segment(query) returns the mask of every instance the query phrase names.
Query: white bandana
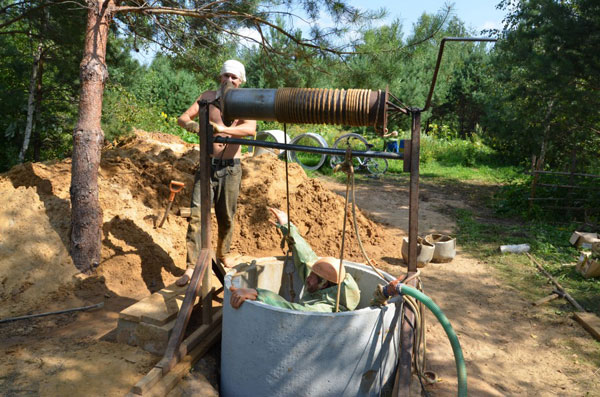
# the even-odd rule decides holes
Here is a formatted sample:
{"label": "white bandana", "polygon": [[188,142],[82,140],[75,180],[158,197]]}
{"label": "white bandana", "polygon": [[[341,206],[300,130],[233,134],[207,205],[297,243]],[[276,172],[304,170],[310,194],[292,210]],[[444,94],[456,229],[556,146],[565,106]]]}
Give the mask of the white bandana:
{"label": "white bandana", "polygon": [[221,69],[220,74],[221,75],[228,73],[234,74],[241,80],[241,84],[244,84],[246,81],[246,75],[244,65],[240,62],[236,60],[227,60],[223,65]]}

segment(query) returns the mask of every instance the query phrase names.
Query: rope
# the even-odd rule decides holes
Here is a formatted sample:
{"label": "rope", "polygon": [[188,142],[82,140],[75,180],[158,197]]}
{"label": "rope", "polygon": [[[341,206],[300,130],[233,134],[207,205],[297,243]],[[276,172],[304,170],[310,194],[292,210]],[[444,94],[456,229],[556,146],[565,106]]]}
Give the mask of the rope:
{"label": "rope", "polygon": [[[286,195],[287,216],[288,220],[287,229],[287,233],[284,237],[288,242],[288,248],[286,254],[284,265],[287,266],[291,251],[289,242],[291,219],[290,209],[289,190],[289,185],[288,162],[288,155],[285,156]],[[293,286],[293,271],[292,273],[288,273],[290,286],[289,285],[290,301],[293,303],[295,299],[295,292]],[[287,146],[287,126],[284,122],[284,142]]]}
{"label": "rope", "polygon": [[[425,321],[425,317],[423,313],[423,303],[419,301],[418,304],[415,299],[407,295],[403,295],[403,300],[411,309],[415,315],[414,335],[413,352],[414,362],[413,362],[415,371],[417,374],[423,390],[427,393],[424,388],[423,381],[427,384],[435,383],[424,374],[428,373],[425,371],[426,365],[426,344]],[[405,283],[417,277],[417,289],[422,292],[423,288],[421,280],[419,277],[420,271],[416,271],[418,272],[406,278],[401,282]],[[429,371],[435,379],[437,377],[434,372]],[[404,314],[402,318],[404,319]]]}
{"label": "rope", "polygon": [[345,235],[347,216],[347,210],[349,194],[350,179],[353,174],[351,147],[348,147],[346,150],[345,159],[343,163],[339,164],[334,168],[338,169],[343,168],[346,173],[347,171],[347,179],[345,199],[344,214],[343,226],[342,233],[342,239],[339,265],[338,269],[337,286],[336,308],[335,312],[339,312],[339,304],[341,289],[341,282],[340,277],[343,264],[343,258],[345,243]]}
{"label": "rope", "polygon": [[356,210],[355,188],[354,179],[354,174],[352,174],[352,208],[354,228],[357,239],[361,252],[367,263],[373,270],[383,281],[387,282],[384,276],[376,267],[376,262],[368,257],[361,240],[358,228]]}
{"label": "rope", "polygon": [[325,89],[303,88],[279,88],[275,96],[275,116],[278,121],[284,123],[292,122],[296,123],[337,124],[355,126],[369,126],[369,120],[374,120],[377,125],[378,115],[371,112],[369,104],[373,97],[376,113],[381,109],[379,90],[377,93],[367,89]]}

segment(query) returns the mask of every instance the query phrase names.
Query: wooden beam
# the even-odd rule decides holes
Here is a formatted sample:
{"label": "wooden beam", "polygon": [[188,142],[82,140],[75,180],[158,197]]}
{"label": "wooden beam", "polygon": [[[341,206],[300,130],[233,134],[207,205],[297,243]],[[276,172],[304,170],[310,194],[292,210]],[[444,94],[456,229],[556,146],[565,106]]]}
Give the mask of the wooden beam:
{"label": "wooden beam", "polygon": [[576,320],[596,339],[600,342],[600,317],[592,313],[584,313],[578,312],[580,313],[574,313],[573,315]]}
{"label": "wooden beam", "polygon": [[560,297],[560,295],[556,293],[553,293],[532,303],[533,306],[538,306],[547,303]]}
{"label": "wooden beam", "polygon": [[578,310],[585,313],[586,310],[574,300],[558,282],[544,269],[542,265],[537,262],[533,257],[533,256],[526,252],[526,254],[529,258],[543,274],[550,279],[554,284],[560,292],[564,293],[564,297]]}
{"label": "wooden beam", "polygon": [[[203,346],[207,340],[211,339],[214,332],[218,331],[219,336],[222,328],[222,310],[220,307],[213,315],[213,319],[211,324],[203,324],[183,341],[179,347],[177,357],[183,358],[180,362],[173,366],[173,370],[182,362],[189,361],[189,356],[194,358],[193,362],[199,358],[195,356],[201,351],[196,348],[199,346]],[[169,363],[164,357],[156,364],[154,368],[132,388],[131,392],[135,395],[145,395],[164,377],[168,376],[168,373],[164,372],[163,367],[168,367]]]}
{"label": "wooden beam", "polygon": [[177,317],[176,322],[171,334],[163,360],[167,363],[162,368],[165,375],[176,363],[178,359],[176,354],[183,338],[193,307],[201,285],[200,281],[206,273],[210,273],[208,269],[213,256],[210,250],[202,249],[199,256],[187,290],[184,299],[183,303]]}
{"label": "wooden beam", "polygon": [[[191,347],[190,352],[183,356],[181,361],[176,364],[167,374],[163,374],[162,368],[155,366],[147,375],[134,386],[128,396],[130,397],[141,396],[164,396],[168,394],[193,366],[210,348],[220,337],[222,330],[221,322],[222,314],[222,309],[215,313],[212,325],[201,325],[202,332],[197,331],[185,340],[181,345]],[[190,340],[194,338],[194,343]]]}

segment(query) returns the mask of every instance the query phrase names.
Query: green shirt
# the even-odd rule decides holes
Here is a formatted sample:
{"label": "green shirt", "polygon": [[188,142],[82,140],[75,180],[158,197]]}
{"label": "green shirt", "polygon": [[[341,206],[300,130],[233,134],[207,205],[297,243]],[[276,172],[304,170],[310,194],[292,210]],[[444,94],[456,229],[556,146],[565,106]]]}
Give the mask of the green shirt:
{"label": "green shirt", "polygon": [[[274,306],[289,309],[303,311],[326,312],[334,312],[335,310],[338,285],[334,286],[311,293],[305,293],[299,303],[293,303],[289,302],[274,292],[264,289],[257,288],[258,295],[257,300]],[[310,273],[312,265],[318,258],[309,245],[299,233],[295,226],[291,223],[289,240],[292,249],[295,268],[304,283]],[[342,311],[354,310],[358,305],[360,300],[360,291],[357,284],[348,271],[341,285],[339,310]],[[287,226],[283,225],[277,225],[282,231],[285,237],[287,233]]]}

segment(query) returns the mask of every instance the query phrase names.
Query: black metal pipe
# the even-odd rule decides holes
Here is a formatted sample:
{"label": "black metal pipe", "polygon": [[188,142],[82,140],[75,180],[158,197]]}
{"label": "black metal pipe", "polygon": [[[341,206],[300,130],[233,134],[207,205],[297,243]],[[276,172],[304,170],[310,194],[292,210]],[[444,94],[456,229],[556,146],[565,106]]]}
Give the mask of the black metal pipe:
{"label": "black metal pipe", "polygon": [[[287,150],[320,154],[340,156],[344,156],[347,150],[341,149],[328,148],[289,144],[285,144],[274,142],[261,141],[244,139],[232,138],[217,136],[213,138],[215,143],[232,144],[238,144],[243,145]],[[357,157],[380,158],[395,160],[401,160],[404,158],[403,154],[395,153],[372,151],[352,151],[352,156]]]}
{"label": "black metal pipe", "polygon": [[420,111],[426,111],[430,106],[432,97],[437,79],[438,73],[441,63],[441,61],[446,41],[451,41],[474,42],[494,42],[498,39],[488,38],[480,38],[458,37],[446,37],[442,39],[434,72],[431,85],[427,99],[425,105]]}

